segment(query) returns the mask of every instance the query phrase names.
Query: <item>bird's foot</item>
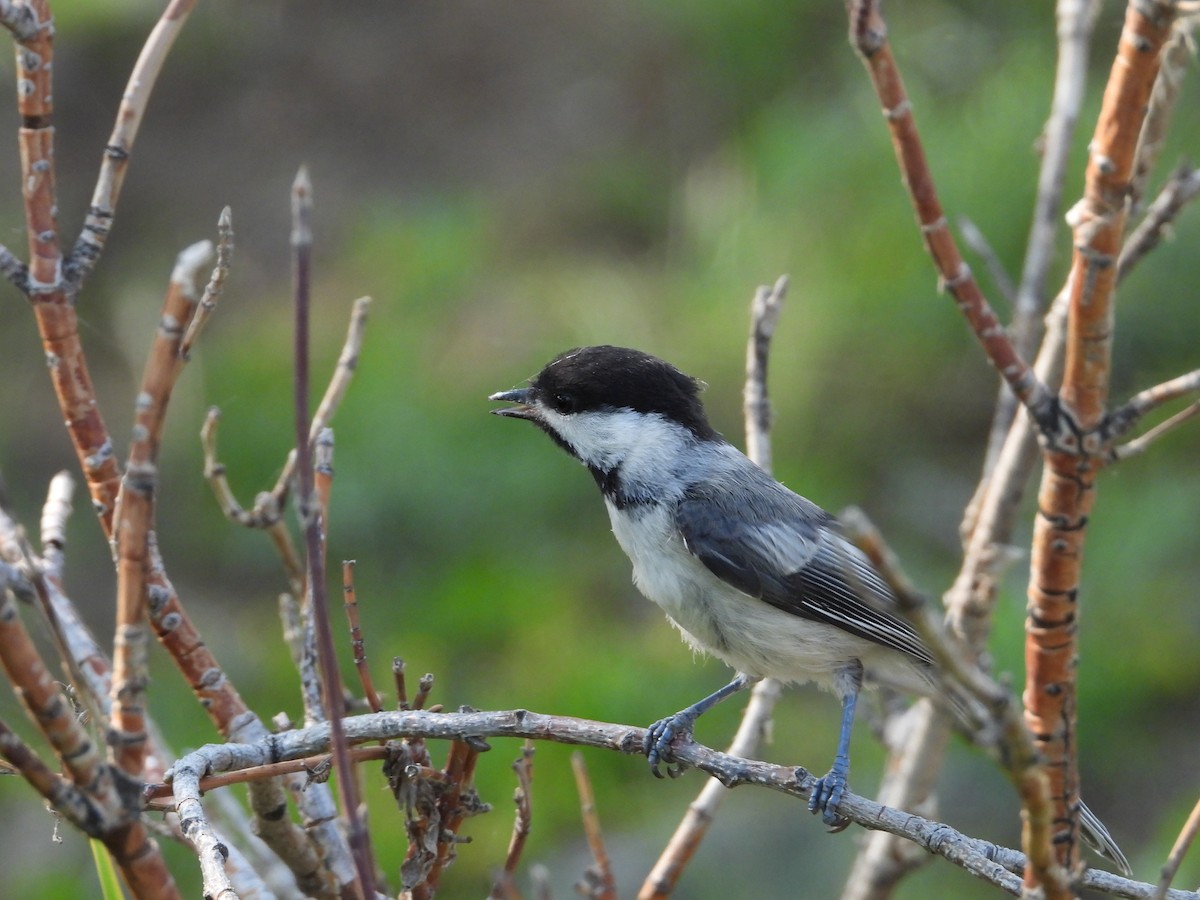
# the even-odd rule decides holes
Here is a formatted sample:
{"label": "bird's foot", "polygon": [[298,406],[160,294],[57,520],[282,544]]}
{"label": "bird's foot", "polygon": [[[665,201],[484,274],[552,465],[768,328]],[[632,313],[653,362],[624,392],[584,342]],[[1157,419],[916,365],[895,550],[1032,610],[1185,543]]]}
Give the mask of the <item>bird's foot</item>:
{"label": "bird's foot", "polygon": [[842,831],[850,824],[850,820],[836,812],[847,786],[848,765],[839,765],[840,761],[836,761],[832,769],[824,776],[816,780],[809,798],[808,808],[813,814],[821,813],[823,822],[834,832]]}
{"label": "bird's foot", "polygon": [[659,778],[665,777],[658,767],[662,763],[667,764],[666,774],[673,778],[681,774],[685,767],[683,764],[675,762],[673,745],[677,742],[691,739],[697,716],[690,708],[655,722],[648,728],[644,742],[644,749],[653,774]]}

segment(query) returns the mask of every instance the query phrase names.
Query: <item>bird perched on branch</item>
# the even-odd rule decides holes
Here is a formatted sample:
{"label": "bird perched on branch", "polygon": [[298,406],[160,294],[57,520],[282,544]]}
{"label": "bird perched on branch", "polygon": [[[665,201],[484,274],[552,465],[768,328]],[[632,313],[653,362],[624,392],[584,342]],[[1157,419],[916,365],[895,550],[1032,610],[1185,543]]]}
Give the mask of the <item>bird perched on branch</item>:
{"label": "bird perched on branch", "polygon": [[847,785],[851,731],[860,690],[866,685],[883,684],[956,704],[939,678],[930,650],[900,614],[894,594],[864,554],[843,536],[834,517],[773,479],[711,428],[699,398],[701,383],[661,360],[637,350],[606,346],[571,349],[552,360],[525,387],[494,394],[488,399],[516,404],[493,411],[498,415],[530,421],[588,468],[601,491],[616,538],[632,562],[634,580],[641,592],[661,607],[689,645],[724,660],[738,673],[724,688],[649,727],[644,748],[654,773],[672,760],[672,743],[690,738],[697,718],[722,700],[767,676],[786,682],[815,682],[834,691],[843,704],[841,728],[833,766],[812,788],[808,808],[833,826],[844,823],[836,811]]}

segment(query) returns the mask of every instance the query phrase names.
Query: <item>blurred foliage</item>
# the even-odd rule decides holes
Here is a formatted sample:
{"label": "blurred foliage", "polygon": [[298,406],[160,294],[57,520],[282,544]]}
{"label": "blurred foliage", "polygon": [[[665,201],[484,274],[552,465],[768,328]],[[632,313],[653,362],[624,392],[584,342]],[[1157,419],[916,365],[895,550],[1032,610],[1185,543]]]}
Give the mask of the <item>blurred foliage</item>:
{"label": "blurred foliage", "polygon": [[[394,654],[437,676],[433,702],[530,709],[644,724],[723,684],[723,666],[692,661],[658,611],[636,594],[589,477],[531,429],[488,417],[486,395],[519,383],[562,348],[598,341],[638,345],[706,379],[714,424],[737,439],[746,312],[754,286],[790,272],[792,286],[772,361],[777,476],[829,508],[863,504],[931,594],[945,589],[957,568],[957,522],[977,475],[996,382],[948,299],[937,295],[870,86],[845,42],[842,4],[772,0],[493,5],[481,1],[438,4],[217,3],[202,4],[181,38],[146,118],[109,251],[79,308],[100,395],[114,436],[127,434],[137,373],[175,252],[213,231],[220,206],[230,201],[239,238],[229,290],[173,401],[163,452],[159,535],[172,577],[218,658],[261,716],[299,711],[294,672],[277,636],[274,595],[285,587],[265,538],[229,526],[202,484],[197,433],[206,405],[222,408],[221,453],[243,502],[273,482],[290,441],[287,186],[299,162],[310,162],[317,199],[316,371],[333,367],[354,296],[375,297],[358,376],[339,414],[330,560],[353,557],[370,659],[379,685]],[[1200,784],[1192,723],[1199,711],[1195,426],[1104,476],[1089,538],[1082,624],[1080,731],[1084,791],[1145,877],[1153,877]],[[1034,148],[1049,102],[1054,47],[1051,5],[926,0],[889,7],[891,33],[947,210],[978,223],[1011,273],[1019,270],[1038,165]],[[795,803],[745,788],[731,797],[680,888],[689,897],[782,896],[833,896],[856,847],[850,835],[830,836]],[[157,4],[58,3],[58,140],[64,231],[77,227],[123,81]],[[1121,291],[1114,375],[1116,398],[1196,365],[1194,212]],[[0,453],[15,508],[32,527],[48,476],[75,464],[50,395],[31,318],[11,289],[0,298]],[[702,781],[655,782],[640,759],[586,752],[623,895],[638,883]],[[0,779],[0,831],[8,896],[68,897],[99,890],[81,837],[50,844],[51,822],[16,778]],[[566,748],[539,744],[534,771],[534,826],[524,863],[546,862],[561,896],[587,864]],[[496,810],[472,821],[442,897],[480,896],[509,839],[515,743],[499,741],[479,767],[480,791]],[[1016,799],[988,760],[957,745],[942,781],[941,815],[967,832],[1011,845],[1017,841]],[[832,755],[838,710],[831,698],[799,689],[782,701],[767,757],[820,769]],[[79,493],[67,584],[98,633],[109,635],[113,591],[107,553]],[[179,750],[214,739],[168,662],[157,654],[151,710]],[[1079,192],[1086,145],[1122,11],[1104,3],[1066,203]],[[992,648],[998,669],[1021,677],[1024,562],[1007,581]],[[367,775],[379,861],[393,880],[405,848],[381,782]],[[936,862],[904,884],[900,897],[993,895],[954,867]],[[0,210],[8,242],[22,242],[15,154],[0,160]],[[1196,84],[1187,84],[1165,165],[1196,146]],[[883,755],[864,727],[856,738],[854,788],[871,792]],[[733,702],[704,718],[699,739],[721,746],[739,717]],[[199,890],[194,862],[179,848],[168,850],[186,893]],[[0,696],[0,714],[27,732],[11,696]]]}

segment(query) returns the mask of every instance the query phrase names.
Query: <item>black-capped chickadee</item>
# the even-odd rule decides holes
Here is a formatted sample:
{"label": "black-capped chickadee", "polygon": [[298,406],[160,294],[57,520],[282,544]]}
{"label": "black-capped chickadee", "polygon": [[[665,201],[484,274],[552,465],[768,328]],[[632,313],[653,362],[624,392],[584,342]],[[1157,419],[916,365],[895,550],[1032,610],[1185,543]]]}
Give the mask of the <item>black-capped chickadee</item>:
{"label": "black-capped chickadee", "polygon": [[699,398],[701,383],[659,359],[639,351],[609,345],[571,349],[552,360],[523,388],[495,393],[489,399],[518,405],[494,410],[495,414],[531,421],[589,469],[602,493],[616,539],[632,562],[634,580],[641,592],[661,607],[689,645],[723,660],[737,671],[735,679],[715,693],[649,727],[644,748],[656,776],[660,762],[670,762],[672,741],[690,736],[697,718],[718,702],[767,676],[786,682],[814,682],[832,689],[842,701],[843,716],[834,764],[812,791],[808,807],[832,826],[842,821],[835,811],[847,785],[850,739],[859,689],[874,682],[946,701],[929,649],[897,611],[893,593],[862,552],[842,536],[834,517],[773,479],[711,428]]}

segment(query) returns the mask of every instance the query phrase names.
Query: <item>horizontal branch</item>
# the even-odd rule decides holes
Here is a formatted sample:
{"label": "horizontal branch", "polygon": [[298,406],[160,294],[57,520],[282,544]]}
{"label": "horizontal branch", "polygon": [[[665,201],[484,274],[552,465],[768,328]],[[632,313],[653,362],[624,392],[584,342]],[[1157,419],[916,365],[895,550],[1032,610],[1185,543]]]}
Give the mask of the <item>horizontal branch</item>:
{"label": "horizontal branch", "polygon": [[[342,720],[349,744],[405,738],[423,738],[458,741],[479,747],[484,739],[500,737],[547,740],[641,756],[645,732],[644,728],[520,710],[448,713],[412,710],[364,714]],[[1014,895],[1020,892],[1020,873],[1026,860],[1020,852],[967,836],[949,826],[882,805],[862,796],[846,793],[838,811],[864,828],[887,831],[913,842]],[[199,802],[201,778],[214,774],[329,752],[330,724],[320,723],[310,727],[276,734],[256,743],[209,744],[179,759],[170,773],[176,804],[185,804],[192,816],[203,815]],[[752,783],[797,797],[807,797],[816,781],[805,769],[739,758],[691,741],[675,749],[678,762],[704,771],[729,787]],[[1079,886],[1128,898],[1150,898],[1155,887],[1091,869],[1082,875]],[[1167,900],[1200,900],[1200,893],[1172,890]]]}

